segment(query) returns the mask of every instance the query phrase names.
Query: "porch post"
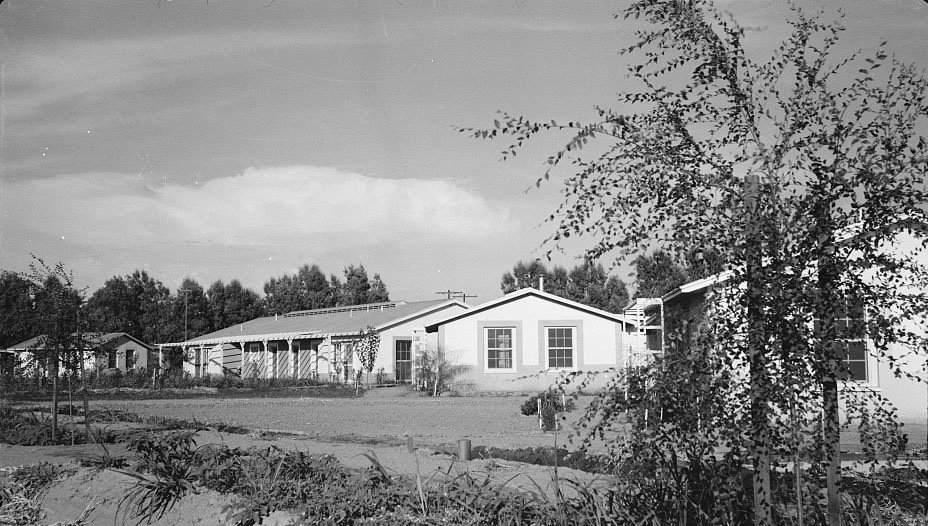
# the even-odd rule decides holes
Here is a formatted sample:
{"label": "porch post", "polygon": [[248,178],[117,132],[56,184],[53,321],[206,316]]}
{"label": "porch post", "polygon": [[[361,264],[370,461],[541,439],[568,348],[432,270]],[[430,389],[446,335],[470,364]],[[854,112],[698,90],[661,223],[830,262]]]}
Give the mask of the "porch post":
{"label": "porch post", "polygon": [[203,377],[207,376],[208,372],[208,352],[203,344],[199,345],[200,367],[200,376]]}
{"label": "porch post", "polygon": [[268,340],[264,339],[262,342],[262,352],[264,359],[264,369],[263,373],[265,378],[272,378],[271,366],[270,361],[270,355],[268,347]]}
{"label": "porch post", "polygon": [[247,350],[248,344],[243,340],[238,341],[241,352],[241,361],[240,378],[245,379],[249,373],[248,366],[249,363]]}
{"label": "porch post", "polygon": [[288,356],[291,361],[291,370],[293,379],[298,379],[298,360],[296,356],[294,356],[293,343],[294,337],[287,338],[289,354]]}

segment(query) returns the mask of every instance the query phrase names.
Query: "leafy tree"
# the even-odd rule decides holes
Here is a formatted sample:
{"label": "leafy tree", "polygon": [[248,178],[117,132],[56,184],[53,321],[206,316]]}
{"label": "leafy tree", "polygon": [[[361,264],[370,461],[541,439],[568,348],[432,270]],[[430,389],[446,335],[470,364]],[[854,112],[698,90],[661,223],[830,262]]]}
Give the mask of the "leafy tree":
{"label": "leafy tree", "polygon": [[[543,131],[568,133],[565,145],[551,156],[539,185],[568,163],[576,170],[565,178],[565,199],[551,218],[556,224],[549,242],[595,233],[586,257],[631,257],[658,239],[673,254],[690,254],[695,247],[717,247],[711,266],[732,270],[727,289],[729,310],[704,336],[710,353],[721,352],[724,365],[745,364],[749,375],[733,375],[723,384],[736,394],[724,400],[745,402],[734,411],[716,413],[721,434],[712,440],[746,456],[734,461],[753,464],[753,518],[757,525],[773,524],[773,496],[770,475],[774,450],[798,453],[801,442],[779,425],[774,413],[798,415],[790,427],[799,429],[802,415],[824,414],[816,459],[825,467],[829,525],[841,522],[838,380],[843,368],[839,310],[852,292],[864,299],[875,354],[888,358],[889,344],[906,343],[911,349],[926,349],[924,338],[899,324],[899,319],[924,314],[927,299],[900,286],[902,276],[924,289],[927,273],[910,260],[891,257],[884,249],[900,229],[911,233],[928,219],[928,150],[924,136],[928,82],[916,68],[896,62],[882,49],[871,56],[837,56],[834,50],[843,29],[791,6],[790,33],[764,61],[756,62],[745,52],[746,31],[705,0],[638,0],[625,9],[625,17],[647,23],[624,54],[638,58],[629,68],[630,79],[642,89],[620,92],[618,109],[600,107],[593,122],[536,121],[505,114],[489,130],[462,129],[477,138],[511,137],[503,158],[513,157],[525,142]],[[706,522],[735,495],[719,491],[698,506],[703,515],[685,515]],[[712,448],[696,447],[688,452],[689,474],[710,464]],[[676,454],[682,445],[652,440],[651,450]],[[676,390],[682,402],[694,402],[695,391]],[[906,374],[891,360],[886,360],[895,374]],[[818,328],[810,334],[806,328],[814,317]],[[704,361],[693,361],[692,368],[704,370]],[[858,223],[862,226],[858,235],[847,234]],[[695,348],[679,344],[682,353]],[[595,153],[583,155],[595,143]]]}
{"label": "leafy tree", "polygon": [[636,258],[636,297],[660,297],[688,281],[689,277],[687,270],[675,262],[668,252],[659,250],[650,255],[641,255]]}
{"label": "leafy tree", "polygon": [[264,284],[267,310],[272,313],[284,313],[299,310],[315,309],[337,306],[362,304],[389,300],[389,293],[379,274],[374,274],[373,279],[369,279],[367,272],[363,265],[350,265],[344,269],[345,283],[341,282],[337,276],[332,275],[327,282],[324,274],[317,265],[303,265],[296,274],[273,278]]}
{"label": "leafy tree", "polygon": [[303,310],[302,306],[300,285],[298,280],[295,276],[285,275],[279,278],[272,278],[264,284],[265,300],[269,314],[281,314],[299,310]]}
{"label": "leafy tree", "polygon": [[308,266],[303,264],[298,273],[299,283],[305,292],[305,300],[301,305],[301,309],[316,309],[334,306],[334,293],[326,279],[325,275],[317,265]]}
{"label": "leafy tree", "polygon": [[172,306],[173,300],[169,289],[160,281],[149,276],[146,271],[137,270],[126,277],[127,284],[136,302],[137,308],[137,319],[133,322],[134,329],[131,334],[147,342],[178,341],[182,336],[183,318],[177,318],[174,314]]}
{"label": "leafy tree", "polygon": [[533,260],[527,263],[521,261],[517,262],[512,271],[504,274],[501,281],[501,290],[505,294],[528,287],[539,288],[539,278],[548,276],[548,272],[544,264],[538,260]]}
{"label": "leafy tree", "polygon": [[370,303],[385,302],[389,301],[389,293],[385,284],[379,274],[375,273],[371,284],[371,288],[369,292],[368,301]]}
{"label": "leafy tree", "polygon": [[215,331],[259,317],[263,314],[264,306],[262,299],[253,291],[244,287],[238,280],[233,280],[227,285],[220,280],[216,280],[206,292],[209,313],[210,331]]}
{"label": "leafy tree", "polygon": [[4,348],[26,340],[36,335],[36,330],[34,326],[34,308],[33,301],[30,295],[30,282],[17,274],[11,272],[3,271],[0,275],[0,348]]}
{"label": "leafy tree", "polygon": [[608,303],[605,287],[607,279],[607,274],[601,264],[595,264],[590,261],[585,262],[571,269],[568,275],[567,297],[577,302],[601,308]]}
{"label": "leafy tree", "polygon": [[339,297],[339,305],[356,305],[370,302],[369,301],[371,286],[366,270],[363,265],[350,265],[344,269],[344,282],[341,289]]}
{"label": "leafy tree", "polygon": [[580,263],[569,271],[562,266],[555,266],[550,271],[541,261],[535,260],[528,263],[518,261],[511,272],[506,272],[501,279],[501,289],[505,294],[527,287],[539,288],[540,279],[544,277],[544,291],[610,312],[621,313],[628,303],[629,297],[625,283],[615,276],[608,276],[602,265],[589,262]]}
{"label": "leafy tree", "polygon": [[630,297],[626,284],[621,280],[614,276],[610,276],[607,280],[605,286],[605,304],[602,308],[608,312],[619,313],[623,312],[629,303]]}
{"label": "leafy tree", "polygon": [[101,332],[125,332],[138,338],[142,337],[142,328],[140,320],[141,307],[139,303],[139,299],[130,288],[126,278],[119,276],[114,276],[106,281],[103,286],[95,291],[89,299],[86,306],[88,325]]}
{"label": "leafy tree", "polygon": [[[35,352],[36,358],[48,364],[49,375],[52,381],[51,422],[51,441],[56,442],[58,428],[57,424],[60,366],[63,362],[72,377],[78,367],[83,368],[83,353],[87,346],[83,340],[80,329],[80,311],[83,300],[80,292],[74,286],[73,275],[65,269],[61,262],[52,267],[40,258],[34,256],[28,273],[21,276],[29,282],[35,305],[35,327],[41,337]],[[87,406],[85,390],[85,411]]]}

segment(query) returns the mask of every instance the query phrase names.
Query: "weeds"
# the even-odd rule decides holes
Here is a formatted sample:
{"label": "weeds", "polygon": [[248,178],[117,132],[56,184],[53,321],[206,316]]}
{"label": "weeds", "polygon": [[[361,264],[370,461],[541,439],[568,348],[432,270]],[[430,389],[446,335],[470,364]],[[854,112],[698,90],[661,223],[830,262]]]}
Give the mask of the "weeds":
{"label": "weeds", "polygon": [[41,497],[51,484],[73,473],[74,470],[47,463],[15,468],[7,468],[0,470],[0,524],[9,525],[29,525],[38,524],[43,512],[40,505]]}
{"label": "weeds", "polygon": [[[30,446],[41,446],[71,444],[73,436],[74,443],[79,444],[88,443],[84,430],[68,424],[58,424],[59,432],[55,441],[52,441],[51,424],[51,418],[40,412],[28,411],[17,412],[10,409],[0,412],[0,443]],[[110,433],[102,433],[96,440],[112,442],[116,437]]]}

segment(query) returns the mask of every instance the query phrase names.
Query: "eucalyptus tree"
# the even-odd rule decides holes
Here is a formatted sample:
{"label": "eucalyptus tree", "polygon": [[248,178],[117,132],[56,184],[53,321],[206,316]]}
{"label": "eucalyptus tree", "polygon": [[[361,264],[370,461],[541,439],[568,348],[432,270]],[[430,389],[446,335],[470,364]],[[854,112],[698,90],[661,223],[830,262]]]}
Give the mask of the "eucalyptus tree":
{"label": "eucalyptus tree", "polygon": [[829,524],[840,524],[838,380],[849,371],[842,320],[853,294],[864,302],[873,349],[896,374],[906,374],[887,352],[897,342],[924,351],[925,341],[897,321],[926,312],[925,296],[911,291],[928,286],[928,274],[911,259],[894,257],[885,249],[901,231],[913,233],[926,222],[928,156],[922,131],[926,121],[926,78],[915,68],[890,58],[884,47],[869,55],[839,51],[842,26],[790,5],[789,33],[760,61],[746,53],[745,42],[751,34],[706,0],[638,0],[625,9],[624,18],[639,23],[636,42],[621,53],[630,59],[627,89],[620,92],[615,107],[598,106],[595,120],[557,123],[503,113],[490,128],[461,130],[480,139],[509,138],[503,159],[514,157],[526,141],[546,132],[566,134],[564,146],[551,155],[537,185],[563,174],[564,200],[550,218],[554,228],[547,242],[555,246],[566,237],[587,239],[589,258],[629,258],[655,246],[681,256],[714,249],[715,265],[728,269],[728,323],[714,325],[709,345],[726,353],[724,364],[744,363],[749,375],[730,377],[733,388],[746,395],[739,411],[725,413],[726,446],[743,445],[753,469],[753,517],[757,525],[774,523],[770,475],[773,449],[789,447],[789,433],[777,426],[774,414],[803,414],[823,410],[821,462],[826,475]]}

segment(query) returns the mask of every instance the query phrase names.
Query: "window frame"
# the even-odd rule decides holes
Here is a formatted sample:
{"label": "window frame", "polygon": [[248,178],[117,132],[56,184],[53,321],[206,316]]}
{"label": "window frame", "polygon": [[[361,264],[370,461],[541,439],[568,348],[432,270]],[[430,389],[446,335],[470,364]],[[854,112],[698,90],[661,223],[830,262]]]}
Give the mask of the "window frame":
{"label": "window frame", "polygon": [[[518,331],[516,326],[506,325],[494,325],[483,327],[483,362],[484,372],[491,373],[511,373],[516,372],[517,345],[518,347],[517,337]],[[490,354],[491,350],[498,351],[503,348],[497,347],[490,347],[490,331],[496,331],[501,330],[509,331],[509,340],[510,344],[509,349],[509,359],[510,367],[490,367]],[[496,361],[499,362],[499,357],[496,357]]]}
{"label": "window frame", "polygon": [[[543,332],[544,340],[544,361],[545,369],[554,371],[565,370],[577,370],[578,354],[577,350],[578,346],[577,337],[578,331],[576,326],[568,325],[546,325]],[[565,330],[569,331],[571,345],[569,358],[571,363],[569,366],[551,366],[551,350],[563,350],[567,347],[551,347],[551,330],[557,331],[560,330]]]}
{"label": "window frame", "polygon": [[[852,306],[847,296],[841,296],[838,300],[844,304],[835,309],[834,320],[838,326],[838,334],[834,341],[842,347],[839,363],[840,368],[837,374],[837,380],[842,389],[871,388],[877,387],[876,365],[873,360],[872,343],[868,334],[869,321],[865,302],[861,300],[859,306]],[[851,360],[850,349],[851,343],[861,343],[863,350],[863,358]],[[862,364],[864,369],[863,378],[855,378],[851,376],[852,372],[850,366],[851,362]],[[819,318],[813,317],[813,334],[817,336],[820,323]],[[859,334],[851,335],[854,326],[859,328]],[[851,316],[854,312],[859,313],[860,317]]]}
{"label": "window frame", "polygon": [[127,348],[124,353],[125,355],[125,366],[126,370],[135,369],[137,362],[137,356],[134,348]]}

